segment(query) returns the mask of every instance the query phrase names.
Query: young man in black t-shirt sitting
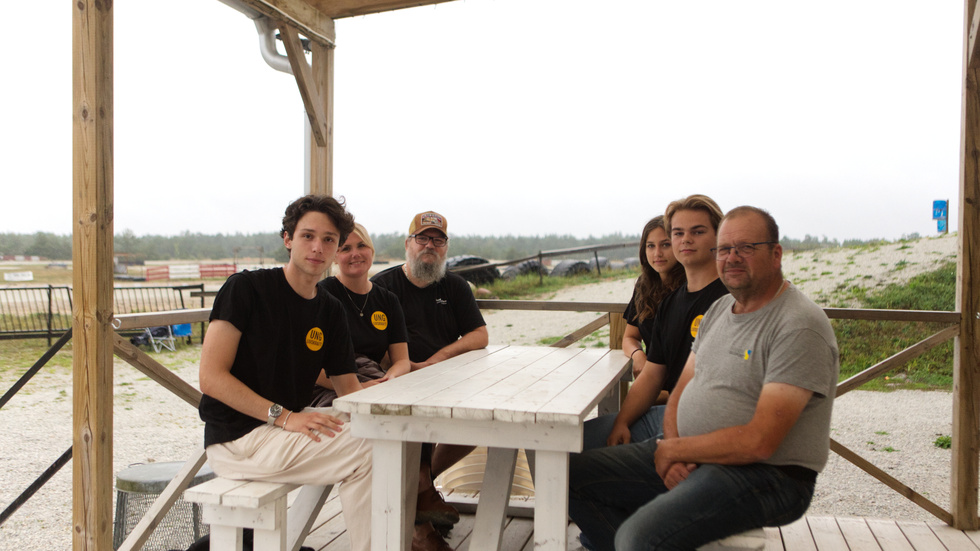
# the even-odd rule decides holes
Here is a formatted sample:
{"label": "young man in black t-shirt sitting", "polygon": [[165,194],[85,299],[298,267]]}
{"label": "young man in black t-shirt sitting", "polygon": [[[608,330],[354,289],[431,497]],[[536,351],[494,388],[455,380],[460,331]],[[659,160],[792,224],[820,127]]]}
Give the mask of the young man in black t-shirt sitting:
{"label": "young man in black t-shirt sitting", "polygon": [[693,195],[669,204],[664,216],[667,232],[671,239],[671,247],[679,263],[684,267],[687,282],[667,296],[658,307],[654,320],[646,362],[630,389],[619,412],[591,420],[585,424],[584,450],[639,441],[659,436],[662,431],[664,405],[656,405],[661,390],[672,391],[682,371],[691,349],[701,318],[714,301],[728,292],[718,276],[714,257],[710,249],[716,246],[716,233],[723,213],[713,200],[703,195]]}
{"label": "young man in black t-shirt sitting", "polygon": [[291,257],[285,267],[233,274],[217,293],[200,361],[201,417],[205,422],[205,446],[213,472],[225,478],[323,485],[338,484],[352,550],[367,551],[370,547],[371,499],[371,447],[369,442],[351,436],[345,418],[329,409],[303,410],[310,402],[315,380],[323,369],[341,396],[362,388],[356,377],[351,341],[342,305],[328,293],[317,288],[317,284],[353,225],[353,217],[331,196],[310,196],[300,198],[288,206],[283,221],[282,237]]}

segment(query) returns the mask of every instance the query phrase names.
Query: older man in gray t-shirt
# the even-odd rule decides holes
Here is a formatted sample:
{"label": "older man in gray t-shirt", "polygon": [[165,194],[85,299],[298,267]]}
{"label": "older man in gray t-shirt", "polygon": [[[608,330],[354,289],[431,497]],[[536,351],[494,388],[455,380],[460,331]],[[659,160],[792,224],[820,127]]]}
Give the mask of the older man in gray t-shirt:
{"label": "older man in gray t-shirt", "polygon": [[750,206],[730,210],[719,227],[716,257],[719,276],[731,294],[716,301],[704,316],[690,357],[668,403],[664,421],[664,439],[607,448],[571,457],[569,514],[583,531],[583,544],[590,549],[694,549],[706,543],[758,527],[783,525],[801,517],[809,506],[817,474],[824,467],[828,455],[831,412],[839,370],[839,355],[833,331],[823,311],[781,276],[782,250],[778,242],[778,226],[768,213]]}

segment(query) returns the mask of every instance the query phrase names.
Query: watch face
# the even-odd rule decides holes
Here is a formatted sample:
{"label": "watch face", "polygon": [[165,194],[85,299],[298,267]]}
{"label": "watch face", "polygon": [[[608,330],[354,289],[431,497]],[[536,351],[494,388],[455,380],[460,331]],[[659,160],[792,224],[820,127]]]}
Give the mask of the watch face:
{"label": "watch face", "polygon": [[275,418],[279,417],[282,413],[283,409],[281,405],[277,404],[273,404],[269,409],[269,417]]}

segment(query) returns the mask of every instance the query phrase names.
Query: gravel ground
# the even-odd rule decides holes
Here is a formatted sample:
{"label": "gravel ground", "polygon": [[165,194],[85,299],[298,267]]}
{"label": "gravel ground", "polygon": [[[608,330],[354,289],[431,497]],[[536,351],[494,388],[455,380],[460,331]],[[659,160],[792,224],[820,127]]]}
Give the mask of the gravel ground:
{"label": "gravel ground", "polygon": [[[934,447],[935,437],[951,433],[952,396],[947,392],[898,391],[887,393],[855,391],[840,398],[835,407],[832,436],[945,509],[949,504],[950,451]],[[35,478],[71,445],[72,386],[69,369],[45,370],[0,411],[0,506],[6,507]],[[114,473],[136,463],[186,460],[200,443],[203,428],[196,411],[117,358],[115,364]],[[909,248],[899,244],[864,250],[787,255],[784,272],[812,297],[829,294],[841,284],[871,286],[904,279],[956,255],[955,238],[923,239]],[[825,471],[819,479],[810,514],[879,517],[908,520],[935,520],[932,516],[833,453]],[[71,545],[71,467],[70,463],[0,527],[0,550],[69,549]],[[492,343],[536,344],[540,338],[565,335],[595,318],[598,313],[500,312],[486,314]],[[567,289],[547,298],[561,300],[624,302],[629,298],[633,282],[625,280]],[[156,356],[176,374],[196,387],[199,346],[183,346],[175,353],[166,351]],[[16,380],[10,372],[0,372],[0,387],[7,388]],[[848,274],[876,274],[871,279]],[[608,346],[607,338],[600,337],[601,346]]]}

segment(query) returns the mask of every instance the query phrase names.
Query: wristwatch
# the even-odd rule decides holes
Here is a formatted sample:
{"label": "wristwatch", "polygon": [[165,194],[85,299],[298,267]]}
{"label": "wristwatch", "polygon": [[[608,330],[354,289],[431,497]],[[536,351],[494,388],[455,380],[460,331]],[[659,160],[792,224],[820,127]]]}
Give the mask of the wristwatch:
{"label": "wristwatch", "polygon": [[283,412],[283,407],[277,403],[273,403],[270,407],[268,411],[268,416],[267,425],[275,425],[275,421],[280,417]]}

